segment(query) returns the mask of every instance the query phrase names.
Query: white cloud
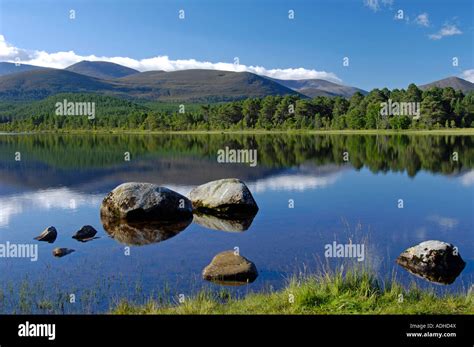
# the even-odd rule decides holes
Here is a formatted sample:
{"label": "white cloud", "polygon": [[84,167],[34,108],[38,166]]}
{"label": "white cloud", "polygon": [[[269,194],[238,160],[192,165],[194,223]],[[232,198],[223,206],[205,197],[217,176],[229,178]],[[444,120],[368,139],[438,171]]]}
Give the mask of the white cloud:
{"label": "white cloud", "polygon": [[417,16],[414,21],[417,25],[427,27],[430,25],[429,17],[428,13],[424,12],[426,13],[422,13]]}
{"label": "white cloud", "polygon": [[369,8],[375,12],[377,12],[383,6],[389,7],[393,4],[393,0],[364,0],[364,5]]}
{"label": "white cloud", "polygon": [[437,224],[442,228],[445,229],[452,229],[456,227],[459,223],[459,221],[458,220],[453,218],[436,215],[432,215],[427,218],[427,220]]}
{"label": "white cloud", "polygon": [[189,69],[204,69],[219,70],[241,72],[246,71],[269,77],[281,79],[322,79],[338,83],[343,82],[334,73],[303,68],[284,68],[268,69],[264,67],[220,62],[216,63],[191,59],[179,59],[175,60],[171,59],[167,56],[158,56],[138,60],[127,57],[112,57],[89,55],[79,55],[72,51],[68,51],[49,53],[44,51],[32,50],[28,50],[15,47],[6,41],[4,36],[0,34],[0,60],[13,62],[18,58],[21,63],[54,68],[64,68],[78,62],[83,60],[96,61],[105,61],[120,64],[141,71],[161,70],[166,71],[173,71]]}
{"label": "white cloud", "polygon": [[448,36],[458,35],[462,34],[462,32],[456,25],[452,24],[445,24],[438,32],[433,34],[429,35],[429,38],[433,40],[438,40]]}
{"label": "white cloud", "polygon": [[[322,189],[336,183],[349,168],[344,166],[330,165],[326,165],[315,168],[311,165],[306,167],[303,163],[297,168],[288,172],[280,173],[259,179],[246,181],[246,183],[252,193],[260,194],[269,191],[302,191],[318,189]],[[162,182],[163,185],[183,195],[187,196],[195,186],[179,185],[172,183]]]}
{"label": "white cloud", "polygon": [[91,206],[99,206],[103,196],[98,194],[94,195],[83,194],[66,188],[58,188],[54,189],[40,190],[36,192],[29,192],[16,195],[0,197],[0,206],[3,206],[0,210],[0,228],[8,226],[12,217],[23,213],[31,209],[38,211],[45,211],[53,209],[71,210],[75,210],[80,207]]}
{"label": "white cloud", "polygon": [[474,69],[469,69],[464,71],[463,71],[460,76],[462,78],[472,83],[474,83]]}
{"label": "white cloud", "polygon": [[462,185],[469,187],[474,185],[474,170],[472,170],[460,176],[460,180]]}
{"label": "white cloud", "polygon": [[304,174],[291,174],[274,176],[249,183],[249,189],[258,193],[262,193],[268,191],[304,191],[313,189],[324,188],[333,184],[340,178],[341,174],[339,173],[333,173],[326,176],[320,176]]}

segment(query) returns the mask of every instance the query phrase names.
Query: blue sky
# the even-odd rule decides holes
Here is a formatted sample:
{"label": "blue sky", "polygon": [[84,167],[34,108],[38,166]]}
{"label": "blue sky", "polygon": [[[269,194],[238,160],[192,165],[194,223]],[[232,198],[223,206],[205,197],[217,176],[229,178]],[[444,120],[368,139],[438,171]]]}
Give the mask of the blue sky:
{"label": "blue sky", "polygon": [[[143,70],[158,69],[172,70],[204,66],[198,62],[209,62],[203,67],[218,68],[232,68],[235,56],[239,58],[240,68],[276,77],[288,78],[321,77],[370,90],[376,87],[403,88],[412,82],[424,83],[454,75],[470,79],[474,77],[473,0],[289,0],[285,1],[255,0],[134,1],[100,0],[92,1],[0,0],[0,61],[13,61],[18,55],[22,62],[61,68],[83,58],[97,59],[104,58]],[[185,10],[185,20],[177,18],[179,9]],[[396,20],[397,10],[403,10],[404,18]],[[295,10],[294,20],[288,19],[288,10]],[[71,8],[75,10],[76,18],[71,20],[69,16]],[[457,57],[460,65],[452,66],[452,57]],[[343,66],[343,57],[349,57],[349,66]],[[261,68],[252,70],[249,66]]]}

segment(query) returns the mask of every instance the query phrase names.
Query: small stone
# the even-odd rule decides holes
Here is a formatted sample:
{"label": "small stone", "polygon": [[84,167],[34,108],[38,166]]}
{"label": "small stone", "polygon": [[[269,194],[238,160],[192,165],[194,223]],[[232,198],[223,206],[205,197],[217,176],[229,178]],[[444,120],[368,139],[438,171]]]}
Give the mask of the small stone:
{"label": "small stone", "polygon": [[251,283],[257,278],[258,272],[255,264],[244,257],[237,254],[233,251],[226,251],[216,255],[212,260],[210,264],[204,268],[202,275],[205,280],[216,282],[221,284],[236,285]]}
{"label": "small stone", "polygon": [[53,251],[53,255],[56,257],[62,257],[71,253],[75,251],[76,250],[65,248],[55,248]]}
{"label": "small stone", "polygon": [[53,243],[56,240],[57,236],[57,231],[55,227],[54,226],[50,226],[44,230],[40,235],[34,238],[36,240],[41,241],[45,241],[49,243]]}
{"label": "small stone", "polygon": [[76,240],[84,242],[93,239],[96,234],[97,234],[97,230],[93,228],[93,227],[89,225],[85,225],[72,236],[72,238],[76,239]]}
{"label": "small stone", "polygon": [[457,248],[450,243],[434,240],[429,241],[425,241],[406,250],[400,254],[396,261],[400,265],[412,273],[433,282],[444,284],[452,284],[465,267],[465,263],[461,257]]}

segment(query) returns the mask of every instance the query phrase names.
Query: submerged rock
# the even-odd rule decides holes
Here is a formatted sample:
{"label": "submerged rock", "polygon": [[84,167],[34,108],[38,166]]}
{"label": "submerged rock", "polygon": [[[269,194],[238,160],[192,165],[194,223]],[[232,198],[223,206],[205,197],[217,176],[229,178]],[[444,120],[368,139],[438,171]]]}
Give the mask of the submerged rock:
{"label": "submerged rock", "polygon": [[230,232],[242,232],[248,229],[251,225],[256,214],[244,217],[237,219],[229,219],[221,218],[217,216],[207,214],[195,213],[194,216],[194,222],[206,228],[210,229],[223,231]]}
{"label": "submerged rock", "polygon": [[89,225],[85,225],[71,237],[79,241],[85,242],[94,239],[94,237],[97,233],[97,230],[93,228],[93,227]]}
{"label": "submerged rock", "polygon": [[52,243],[56,240],[57,236],[57,231],[55,227],[54,226],[50,226],[44,230],[40,235],[34,238],[36,240],[41,241],[45,241],[51,243]]}
{"label": "submerged rock", "polygon": [[102,216],[101,218],[104,229],[112,238],[125,245],[135,245],[140,246],[160,242],[175,236],[188,227],[192,221],[192,217],[185,220],[170,222],[151,221],[145,222],[128,222]]}
{"label": "submerged rock", "polygon": [[214,257],[209,265],[204,268],[202,275],[205,280],[227,285],[241,285],[253,282],[258,276],[256,265],[244,257],[237,254],[233,251],[226,251],[218,254]]}
{"label": "submerged rock", "polygon": [[451,244],[442,241],[430,240],[421,243],[406,250],[400,254],[396,261],[400,265],[412,273],[433,282],[444,284],[452,284],[465,267],[465,263],[456,248]]}
{"label": "submerged rock", "polygon": [[189,193],[189,197],[192,203],[194,209],[203,213],[219,215],[220,216],[232,216],[252,214],[254,215],[258,212],[258,207],[250,191],[243,181],[237,179],[232,178],[213,181],[199,186],[195,188]]}
{"label": "submerged rock", "polygon": [[75,251],[76,250],[65,248],[55,248],[53,251],[53,255],[56,257],[62,257],[71,253]]}
{"label": "submerged rock", "polygon": [[144,183],[128,182],[120,185],[113,190],[104,198],[101,208],[101,216],[129,221],[160,220],[160,221],[185,220],[189,218],[192,214],[192,206],[191,201],[182,195],[167,188],[149,183]]}

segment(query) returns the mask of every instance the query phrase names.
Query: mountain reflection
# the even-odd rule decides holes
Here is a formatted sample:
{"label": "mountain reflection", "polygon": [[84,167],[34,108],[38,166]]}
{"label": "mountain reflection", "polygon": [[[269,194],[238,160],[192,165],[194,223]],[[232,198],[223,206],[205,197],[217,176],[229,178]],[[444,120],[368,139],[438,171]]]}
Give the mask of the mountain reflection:
{"label": "mountain reflection", "polygon": [[[75,210],[84,207],[97,208],[108,191],[108,184],[99,184],[91,181],[93,187],[99,188],[99,192],[90,193],[65,187],[44,189],[11,194],[0,191],[0,227],[8,226],[11,218],[31,209],[38,211],[54,209],[63,210]],[[287,191],[312,189],[324,187],[334,183],[341,174],[344,169],[334,167],[322,173],[309,174],[306,169],[302,175],[299,170],[294,169],[285,174],[272,176],[247,182],[250,190],[256,193],[262,193],[266,191],[276,191],[283,190]],[[227,220],[221,227],[228,230],[241,231],[247,229],[253,218],[249,220]],[[185,195],[195,186],[175,184],[172,180],[168,183],[155,179],[153,181]],[[198,219],[212,229],[216,229],[222,221],[212,221],[211,217],[205,218]],[[138,181],[139,177],[128,177],[130,181]]]}
{"label": "mountain reflection", "polygon": [[[0,227],[8,225],[12,216],[31,209],[37,210],[54,209],[72,210],[85,206],[97,207],[106,193],[123,182],[134,181],[156,183],[185,194],[198,184],[227,177],[236,177],[246,182],[252,192],[261,193],[268,191],[301,191],[324,188],[336,183],[349,170],[367,168],[373,172],[405,172],[410,176],[415,176],[420,170],[447,175],[458,179],[463,186],[471,186],[474,182],[474,153],[469,149],[474,147],[474,136],[358,135],[313,135],[268,134],[252,135],[243,134],[131,135],[66,135],[39,134],[0,136]],[[254,167],[242,164],[222,164],[217,162],[217,150],[226,147],[238,149],[256,149],[258,153],[258,165]],[[13,154],[19,150],[22,154],[22,161],[16,163]],[[245,223],[239,226],[227,225],[224,229],[245,229]],[[124,161],[124,152],[130,152],[131,162]],[[458,152],[458,160],[454,162],[451,158],[453,152]],[[343,155],[346,151],[349,155],[349,161],[344,161]],[[218,226],[211,221],[203,221],[211,225]]]}
{"label": "mountain reflection", "polygon": [[[112,189],[117,183],[131,180],[151,182],[172,182],[178,185],[194,186],[203,182],[226,177],[238,177],[246,182],[286,173],[289,168],[348,166],[356,169],[367,168],[373,172],[404,172],[413,177],[421,170],[448,175],[463,175],[465,182],[473,182],[472,173],[466,173],[474,169],[474,153],[469,149],[474,147],[474,136],[432,135],[428,136],[406,135],[329,135],[299,134],[199,134],[173,135],[167,134],[151,135],[65,135],[37,134],[37,135],[0,136],[0,182],[34,189],[61,186],[73,187],[83,191],[92,191],[106,187]],[[226,147],[237,149],[257,149],[258,163],[256,167],[240,164],[221,164],[217,162],[217,151]],[[13,154],[17,151],[22,152],[22,162],[15,162]],[[131,162],[124,161],[124,152],[130,152]],[[451,160],[454,151],[458,153],[458,160]],[[350,160],[344,161],[343,155],[347,151]],[[321,183],[313,182],[314,187]]]}

